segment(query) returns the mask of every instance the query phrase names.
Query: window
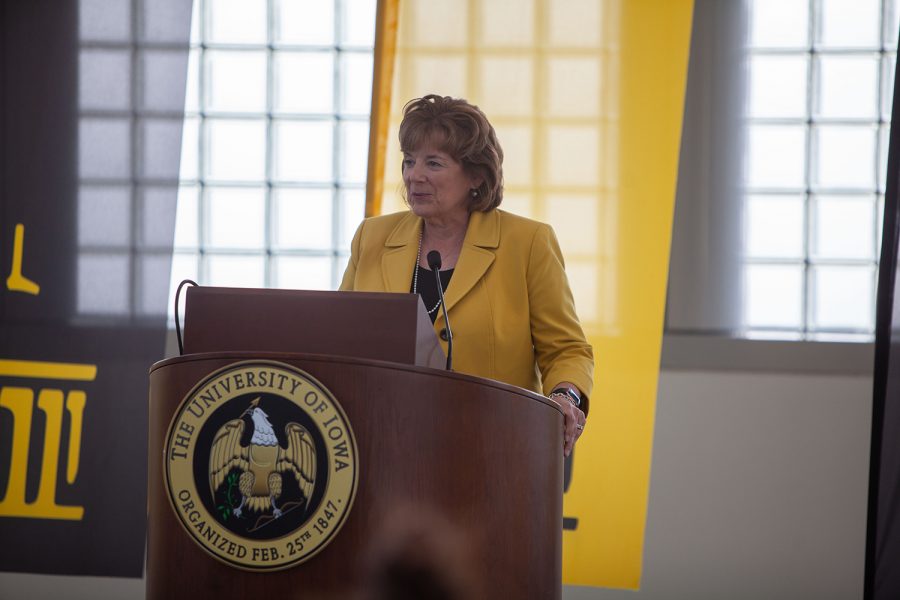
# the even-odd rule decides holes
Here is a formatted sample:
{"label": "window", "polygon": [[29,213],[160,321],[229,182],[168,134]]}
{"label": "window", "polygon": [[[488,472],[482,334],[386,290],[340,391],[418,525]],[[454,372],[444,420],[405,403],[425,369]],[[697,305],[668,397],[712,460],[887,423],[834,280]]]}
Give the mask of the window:
{"label": "window", "polygon": [[871,341],[873,332],[885,174],[900,7],[898,0],[749,0],[742,2],[696,0],[673,236],[666,328],[669,334],[702,334],[742,338],[796,340]]}
{"label": "window", "polygon": [[151,323],[166,315],[168,271],[178,178],[177,152],[182,121],[182,109],[190,11],[183,3],[173,4],[170,11],[158,11],[146,0],[111,2],[101,0],[78,1],[78,119],[77,286],[74,295],[78,323],[94,324],[120,319]]}
{"label": "window", "polygon": [[318,289],[336,289],[348,259],[351,238],[364,213],[376,0],[195,0],[190,56],[171,291],[186,277],[205,285]]}
{"label": "window", "polygon": [[753,0],[750,4],[748,46],[743,221],[743,325],[749,337],[798,335],[806,339],[871,339],[874,329],[874,313],[888,138],[898,26],[898,8],[896,0]]}

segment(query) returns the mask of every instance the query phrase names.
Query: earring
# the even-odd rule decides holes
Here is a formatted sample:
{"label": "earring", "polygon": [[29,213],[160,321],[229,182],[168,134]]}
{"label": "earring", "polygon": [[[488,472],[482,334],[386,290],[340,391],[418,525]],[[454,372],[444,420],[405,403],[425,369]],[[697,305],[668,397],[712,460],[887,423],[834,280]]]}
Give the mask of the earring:
{"label": "earring", "polygon": [[474,199],[478,197],[479,195],[479,194],[478,190],[473,188],[470,192],[472,198]]}

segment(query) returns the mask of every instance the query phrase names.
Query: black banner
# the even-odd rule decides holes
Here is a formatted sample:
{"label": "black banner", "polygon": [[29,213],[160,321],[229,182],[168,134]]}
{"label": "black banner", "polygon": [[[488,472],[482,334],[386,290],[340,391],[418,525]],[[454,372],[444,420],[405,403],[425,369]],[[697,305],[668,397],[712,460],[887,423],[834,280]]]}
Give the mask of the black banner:
{"label": "black banner", "polygon": [[900,80],[897,76],[898,63],[895,67],[892,114],[886,180],[882,242],[877,293],[875,357],[869,492],[864,594],[866,600],[893,600],[900,597],[900,492],[900,306],[895,305],[900,296],[897,292],[898,225],[900,221],[900,116]]}
{"label": "black banner", "polygon": [[166,318],[191,9],[191,0],[3,0],[0,4],[0,312],[0,534],[0,571],[141,577],[143,570],[146,518],[147,368],[164,355]]}

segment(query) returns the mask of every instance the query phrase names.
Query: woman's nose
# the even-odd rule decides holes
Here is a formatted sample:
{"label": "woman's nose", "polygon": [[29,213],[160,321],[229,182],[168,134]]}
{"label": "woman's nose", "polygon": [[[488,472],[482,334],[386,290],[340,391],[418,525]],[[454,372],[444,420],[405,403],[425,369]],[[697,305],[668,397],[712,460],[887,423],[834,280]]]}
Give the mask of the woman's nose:
{"label": "woman's nose", "polygon": [[410,181],[420,181],[424,179],[424,172],[418,164],[412,164],[407,168],[406,173],[407,176]]}

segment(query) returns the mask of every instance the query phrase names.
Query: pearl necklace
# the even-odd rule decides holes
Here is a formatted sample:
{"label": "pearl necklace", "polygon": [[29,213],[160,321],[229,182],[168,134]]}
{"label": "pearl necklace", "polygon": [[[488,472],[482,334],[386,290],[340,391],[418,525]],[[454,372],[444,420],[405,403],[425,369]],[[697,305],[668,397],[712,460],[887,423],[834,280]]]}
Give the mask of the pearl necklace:
{"label": "pearl necklace", "polygon": [[[415,265],[414,270],[413,293],[417,293],[417,284],[419,265],[420,259],[421,257],[422,241],[423,234],[420,231],[420,235]],[[441,296],[439,295],[438,301],[432,309],[426,311],[429,315],[433,314],[441,305]]]}

